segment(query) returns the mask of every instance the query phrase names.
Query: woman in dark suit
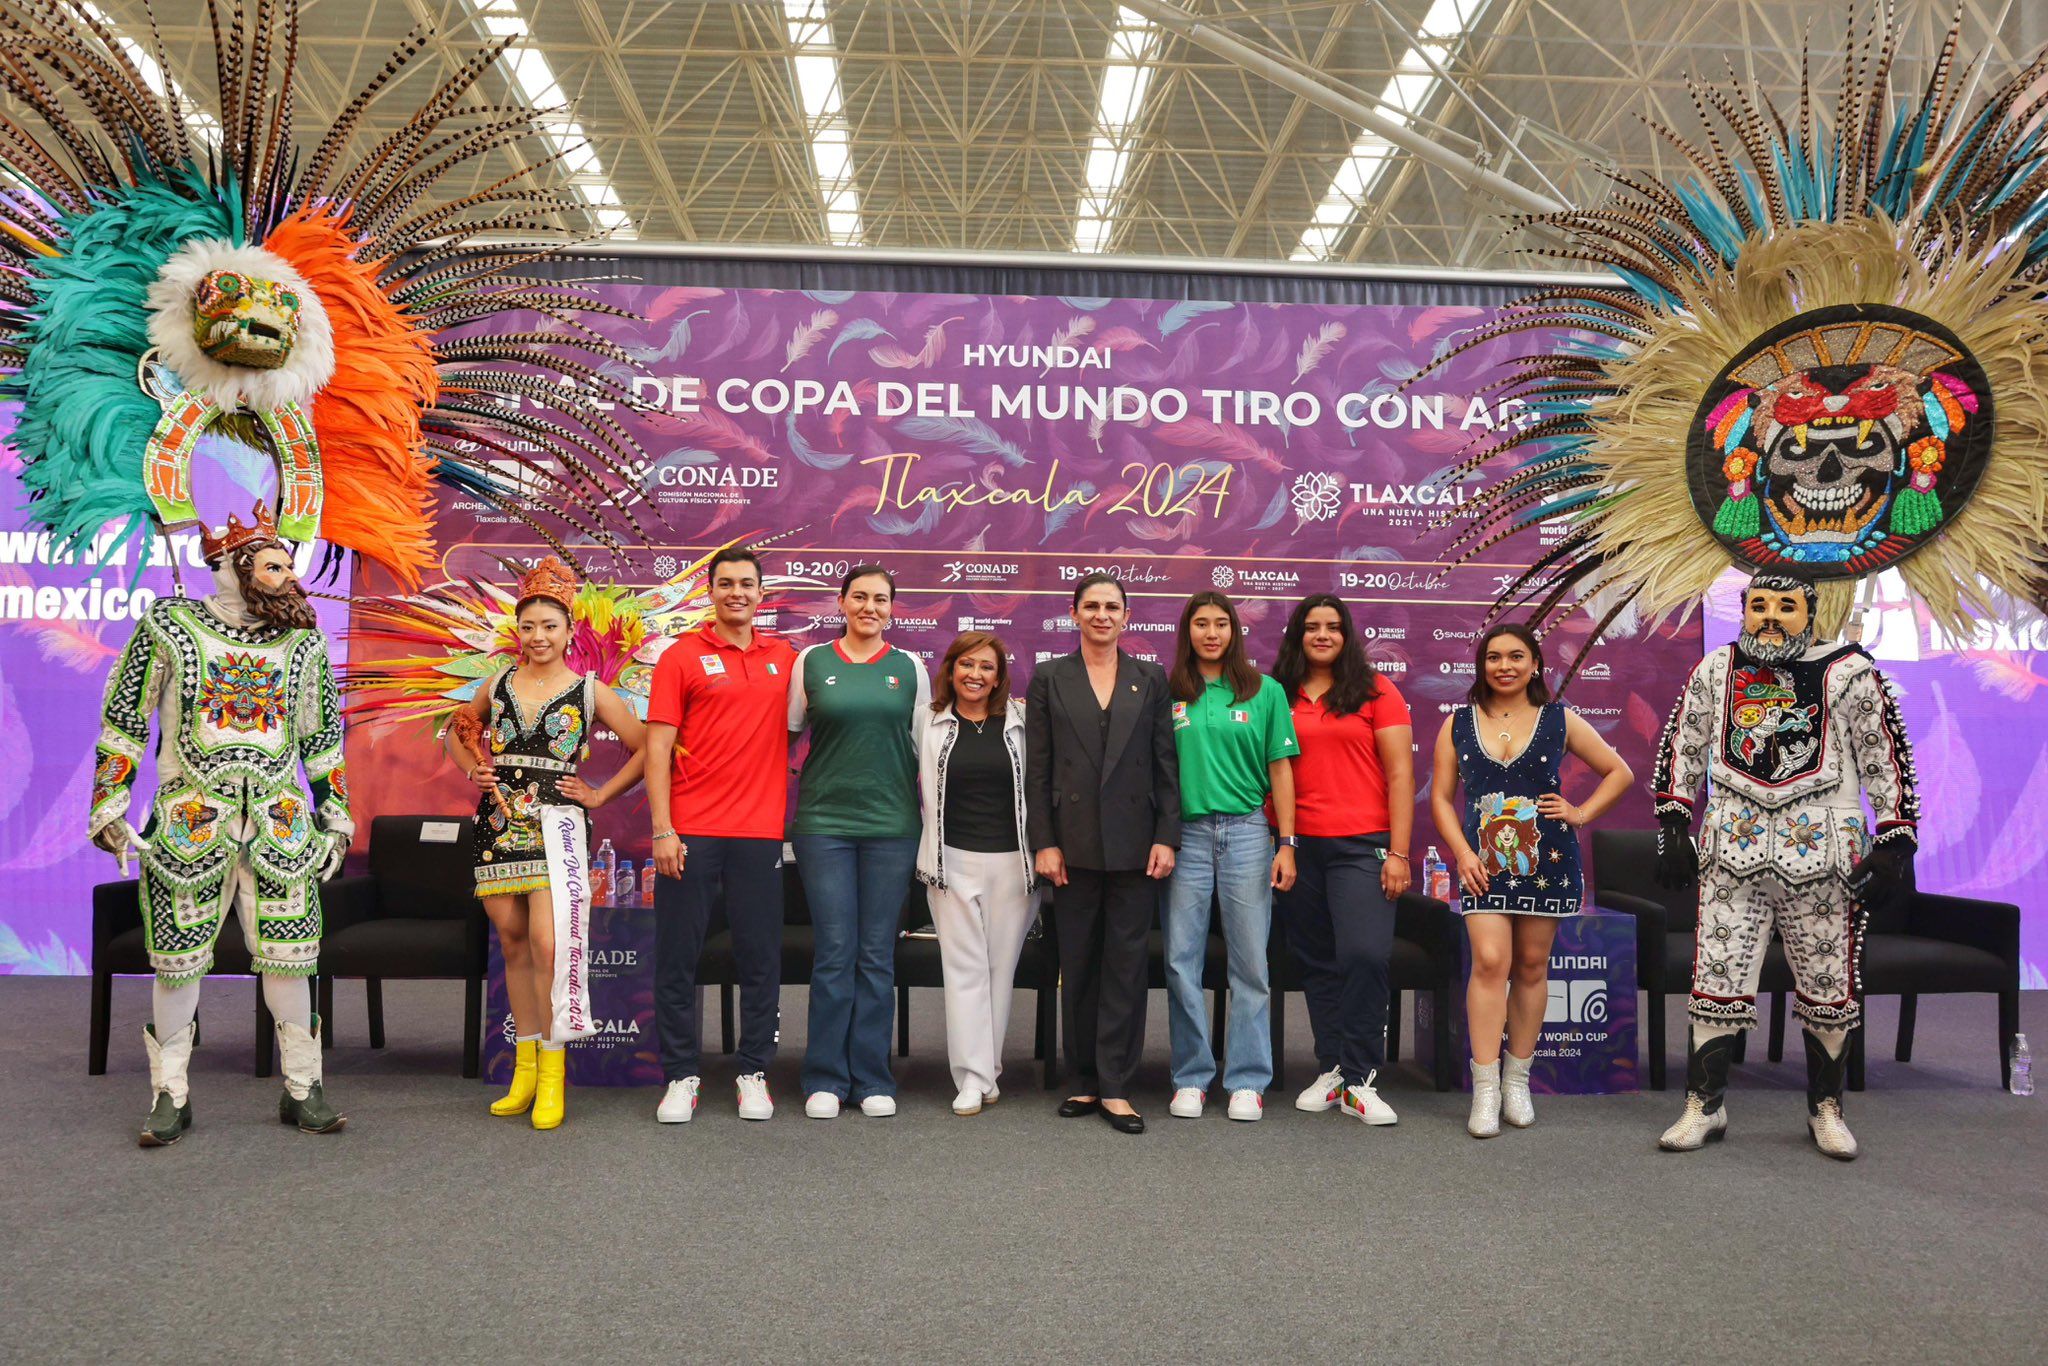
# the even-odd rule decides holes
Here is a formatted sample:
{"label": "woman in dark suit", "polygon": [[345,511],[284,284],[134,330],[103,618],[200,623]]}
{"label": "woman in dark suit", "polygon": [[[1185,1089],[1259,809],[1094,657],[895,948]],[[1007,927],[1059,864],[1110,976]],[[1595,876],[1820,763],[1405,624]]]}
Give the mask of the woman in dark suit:
{"label": "woman in dark suit", "polygon": [[1147,987],[1147,944],[1160,880],[1171,874],[1179,838],[1178,769],[1166,675],[1158,665],[1134,659],[1117,647],[1128,615],[1127,598],[1117,578],[1096,572],[1083,578],[1074,590],[1072,613],[1082,636],[1079,651],[1041,664],[1031,679],[1025,711],[1027,828],[1037,877],[1052,886],[1061,971],[1067,1058],[1077,1089],[1059,1108],[1065,1118],[1098,1111],[1119,1132],[1141,1133],[1145,1125],[1126,1097],[1142,1049]]}

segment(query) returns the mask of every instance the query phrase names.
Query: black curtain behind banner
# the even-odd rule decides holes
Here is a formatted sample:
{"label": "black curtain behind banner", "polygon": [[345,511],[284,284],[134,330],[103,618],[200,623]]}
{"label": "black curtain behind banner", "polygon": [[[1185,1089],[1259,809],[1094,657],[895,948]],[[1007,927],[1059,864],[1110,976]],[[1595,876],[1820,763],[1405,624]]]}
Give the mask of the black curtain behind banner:
{"label": "black curtain behind banner", "polygon": [[523,273],[562,279],[596,276],[663,287],[689,285],[720,288],[1094,297],[1336,305],[1446,305],[1499,307],[1535,287],[1491,281],[1480,275],[1465,281],[1202,271],[1195,262],[1186,270],[1019,265],[979,265],[949,260],[920,262],[670,255],[605,256],[594,252],[553,258],[522,268]]}

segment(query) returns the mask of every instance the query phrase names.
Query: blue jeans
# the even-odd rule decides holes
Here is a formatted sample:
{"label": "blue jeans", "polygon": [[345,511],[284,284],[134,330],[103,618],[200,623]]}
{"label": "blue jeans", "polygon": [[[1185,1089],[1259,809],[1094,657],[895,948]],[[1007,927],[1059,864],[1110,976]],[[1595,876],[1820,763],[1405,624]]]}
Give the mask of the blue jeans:
{"label": "blue jeans", "polygon": [[801,1083],[806,1096],[823,1091],[855,1104],[871,1095],[894,1096],[895,1086],[890,1067],[891,1032],[894,1021],[894,953],[919,841],[914,837],[853,837],[798,834],[792,840],[814,927],[815,955],[809,997],[808,1038]]}
{"label": "blue jeans", "polygon": [[1263,1092],[1272,1080],[1268,954],[1271,919],[1271,868],[1273,845],[1262,811],[1239,815],[1210,815],[1183,821],[1180,847],[1168,889],[1165,931],[1165,962],[1174,1088],[1209,1089],[1217,1074],[1203,999],[1202,974],[1206,956],[1212,891],[1219,907],[1228,960],[1229,996],[1223,1088]]}

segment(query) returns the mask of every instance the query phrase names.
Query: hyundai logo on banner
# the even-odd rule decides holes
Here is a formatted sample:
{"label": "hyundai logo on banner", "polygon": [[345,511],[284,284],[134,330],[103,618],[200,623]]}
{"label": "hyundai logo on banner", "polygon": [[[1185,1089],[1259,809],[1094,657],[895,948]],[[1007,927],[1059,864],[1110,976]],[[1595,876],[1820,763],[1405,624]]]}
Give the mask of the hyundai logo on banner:
{"label": "hyundai logo on banner", "polygon": [[1544,1024],[1605,1024],[1608,1017],[1608,987],[1605,979],[1579,979],[1563,980],[1553,977],[1548,983],[1548,995],[1544,1018]]}

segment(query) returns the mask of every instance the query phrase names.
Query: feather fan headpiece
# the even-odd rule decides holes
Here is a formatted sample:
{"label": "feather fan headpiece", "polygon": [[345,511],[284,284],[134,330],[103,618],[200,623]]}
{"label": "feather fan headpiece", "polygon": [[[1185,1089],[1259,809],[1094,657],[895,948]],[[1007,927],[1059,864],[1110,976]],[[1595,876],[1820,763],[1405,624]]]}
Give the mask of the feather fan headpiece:
{"label": "feather fan headpiece", "polygon": [[[599,473],[623,474],[640,449],[600,404],[634,400],[580,354],[625,363],[624,353],[577,324],[577,314],[618,313],[577,286],[519,273],[567,241],[579,203],[526,181],[560,155],[543,155],[474,194],[443,202],[433,190],[450,171],[501,149],[532,145],[549,110],[473,103],[472,92],[510,39],[469,55],[396,130],[352,160],[345,154],[364,114],[427,44],[415,29],[311,148],[293,143],[298,0],[209,1],[221,104],[214,146],[189,129],[150,14],[159,88],[153,88],[106,20],[81,0],[0,0],[0,88],[34,113],[40,129],[0,116],[0,350],[9,353],[0,393],[25,405],[15,437],[36,519],[69,547],[118,522],[124,539],[197,521],[189,466],[200,436],[218,428],[269,451],[279,463],[279,532],[291,540],[319,537],[378,561],[409,586],[430,559],[434,479],[514,513],[567,559],[559,531],[537,523],[518,492],[543,491],[549,511],[576,534],[624,553],[608,523],[615,512],[644,540],[645,530]],[[443,330],[522,312],[539,313],[563,328],[448,340]],[[533,248],[485,245],[481,237],[533,234]]]}
{"label": "feather fan headpiece", "polygon": [[1918,97],[1894,98],[1891,83],[1901,31],[1887,2],[1861,34],[1852,29],[1833,111],[1805,77],[1790,116],[1736,81],[1691,87],[1706,132],[1705,147],[1652,124],[1691,170],[1670,182],[1618,171],[1610,204],[1525,217],[1569,241],[1544,253],[1609,269],[1625,288],[1566,283],[1523,298],[1457,350],[1515,332],[1566,334],[1548,354],[1521,358],[1501,387],[1536,419],[1476,453],[1452,477],[1511,455],[1509,470],[1452,514],[1462,563],[1520,533],[1547,528],[1554,542],[1504,588],[1492,611],[1526,610],[1540,631],[1581,601],[1599,612],[1587,649],[1631,607],[1651,622],[1692,606],[1726,567],[1792,573],[1816,584],[1822,635],[1841,632],[1862,577],[1895,568],[1943,630],[2048,599],[2048,92],[2045,54],[1966,109],[1969,70],[1959,70],[1960,6]]}

